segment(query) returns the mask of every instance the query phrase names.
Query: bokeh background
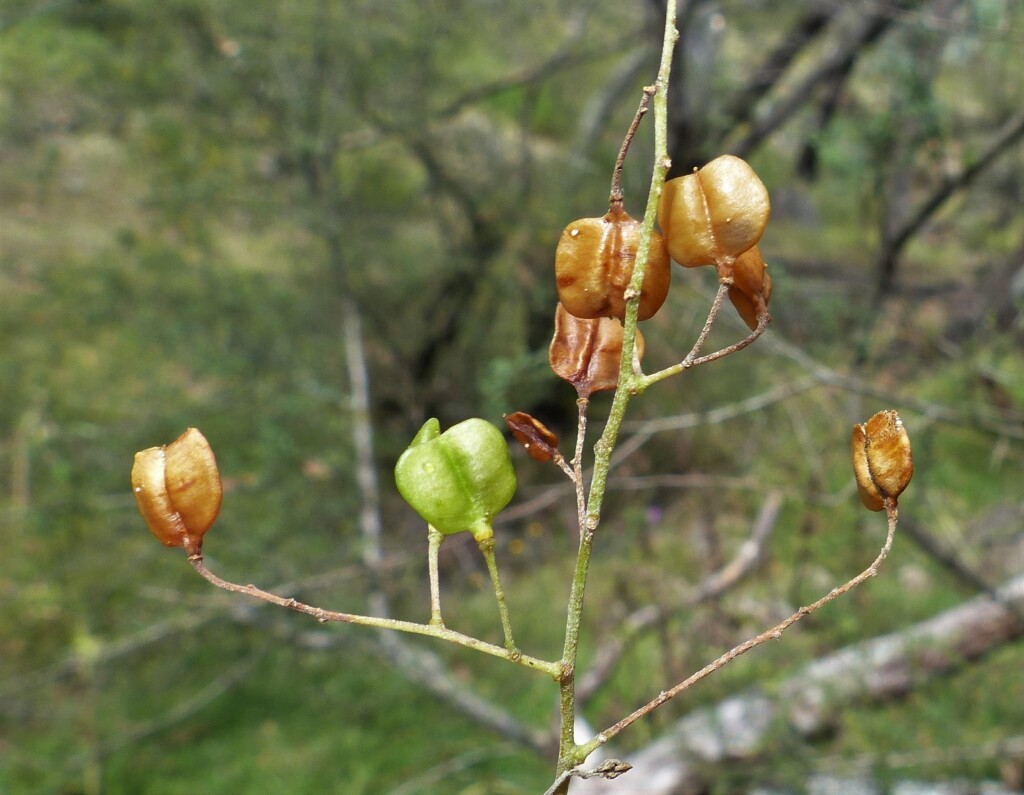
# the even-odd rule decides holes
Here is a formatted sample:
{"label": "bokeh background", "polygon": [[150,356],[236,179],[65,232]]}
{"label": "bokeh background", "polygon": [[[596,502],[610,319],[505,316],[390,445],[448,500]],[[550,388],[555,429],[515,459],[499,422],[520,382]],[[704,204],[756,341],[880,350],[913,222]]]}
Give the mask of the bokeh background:
{"label": "bokeh background", "polygon": [[[3,0],[0,9],[0,789],[4,793],[540,793],[551,783],[555,688],[542,677],[462,649],[315,622],[217,592],[145,530],[127,484],[133,453],[198,425],[215,446],[227,490],[222,518],[204,545],[213,571],[336,609],[427,619],[426,533],[392,488],[391,466],[421,423],[530,410],[573,445],[576,393],[549,371],[554,243],[569,220],[605,213],[612,162],[645,84],[654,80],[663,22],[660,0]],[[881,408],[898,408],[913,438],[916,466],[893,556],[876,580],[718,674],[622,736],[616,751],[628,760],[695,712],[741,692],[783,697],[812,661],[887,633],[899,636],[957,606],[1004,605],[965,655],[915,663],[905,686],[868,699],[856,691],[809,732],[781,717],[754,743],[699,765],[703,792],[803,791],[829,773],[884,790],[902,781],[983,783],[1018,792],[1024,783],[1024,353],[1024,6],[1017,0],[694,0],[680,3],[681,43],[671,90],[670,148],[677,174],[728,151],[750,159],[771,191],[775,215],[761,244],[775,282],[772,329],[753,348],[655,387],[632,404],[592,570],[580,668],[591,671],[629,622],[657,610],[586,699],[582,716],[600,729],[727,649],[864,568],[884,538],[884,519],[859,507],[849,465],[849,428]],[[498,552],[520,645],[538,657],[558,657],[576,538],[574,505],[560,473],[514,450],[521,491],[500,527]],[[716,285],[710,269],[675,270],[673,290],[659,316],[644,324],[649,370],[679,360],[701,326]],[[471,542],[449,539],[441,559],[447,623],[497,642],[501,636],[484,566]],[[642,215],[653,147],[650,121],[643,125],[624,171],[627,210]],[[759,553],[733,588],[703,599],[699,590],[748,543]],[[746,333],[728,306],[711,342],[725,345]],[[590,412],[598,429],[609,402],[600,397]],[[374,467],[360,471],[371,431]]]}

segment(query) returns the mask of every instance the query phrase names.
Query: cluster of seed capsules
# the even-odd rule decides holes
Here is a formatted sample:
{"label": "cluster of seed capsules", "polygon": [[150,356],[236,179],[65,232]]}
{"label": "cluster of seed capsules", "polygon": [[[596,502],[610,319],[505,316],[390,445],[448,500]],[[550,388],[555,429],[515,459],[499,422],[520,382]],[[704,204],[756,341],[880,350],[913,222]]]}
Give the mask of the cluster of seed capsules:
{"label": "cluster of seed capsules", "polygon": [[[664,183],[657,219],[662,233],[652,232],[638,304],[638,320],[651,319],[665,302],[671,281],[671,260],[687,268],[714,265],[735,309],[752,331],[765,328],[773,284],[757,246],[770,216],[770,202],[766,188],[748,163],[737,157],[725,154],[691,173]],[[628,215],[618,200],[603,217],[579,219],[565,227],[556,251],[556,279],[559,297],[549,358],[554,373],[573,384],[581,399],[617,387],[623,344],[627,294],[640,245],[642,224]],[[510,501],[517,485],[505,441],[496,427],[481,419],[466,420],[442,434],[436,418],[426,423],[395,466],[398,490],[426,521],[446,535],[470,529],[480,542],[491,538],[491,519]],[[138,506],[153,534],[167,546],[182,547],[192,556],[200,556],[203,536],[219,515],[222,496],[221,479],[211,446],[194,427],[170,444],[137,453],[131,479]],[[897,412],[883,410],[853,430],[853,464],[861,499],[870,510],[892,509],[914,472],[909,439]],[[531,416],[518,412],[505,418],[511,431],[533,457],[545,461],[558,456],[556,436]],[[644,340],[638,329],[635,347],[637,359],[643,358]]]}
{"label": "cluster of seed capsules", "polygon": [[[767,225],[770,213],[769,193],[750,165],[738,157],[725,154],[691,173],[665,182],[659,206],[658,220],[661,231],[652,233],[639,299],[638,320],[651,319],[665,302],[671,282],[671,260],[685,267],[715,266],[721,282],[730,284],[728,297],[752,331],[768,321],[767,305],[772,291],[771,279],[757,245]],[[556,251],[555,266],[559,301],[549,359],[555,373],[574,385],[581,397],[616,387],[621,353],[627,291],[637,257],[642,224],[628,215],[620,203],[613,203],[606,216],[575,221],[564,229]],[[637,331],[637,352],[643,356],[643,336]]]}

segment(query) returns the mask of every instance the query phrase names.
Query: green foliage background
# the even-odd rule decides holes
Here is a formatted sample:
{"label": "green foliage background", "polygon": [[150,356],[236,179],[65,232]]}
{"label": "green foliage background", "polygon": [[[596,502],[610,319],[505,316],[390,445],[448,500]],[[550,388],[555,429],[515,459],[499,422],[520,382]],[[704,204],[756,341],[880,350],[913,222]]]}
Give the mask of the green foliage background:
{"label": "green foliage background", "polygon": [[[613,155],[655,61],[660,23],[641,2],[442,0],[291,3],[277,0],[12,0],[0,12],[0,604],[0,793],[539,792],[550,782],[552,762],[491,735],[382,665],[368,632],[346,626],[322,631],[335,640],[318,651],[302,618],[247,606],[213,591],[144,530],[127,485],[132,453],[199,426],[213,443],[227,486],[224,514],[205,545],[211,566],[228,578],[270,586],[322,575],[297,587],[308,600],[346,611],[366,608],[340,315],[344,295],[352,295],[364,318],[390,574],[386,587],[401,618],[426,619],[425,533],[390,489],[390,466],[422,421],[530,410],[570,440],[575,396],[547,370],[554,240],[572,218],[604,214]],[[901,409],[914,441],[917,473],[902,506],[907,519],[929,529],[996,583],[1024,570],[1021,542],[1024,381],[1020,287],[999,289],[1022,259],[1020,146],[945,207],[905,251],[895,291],[881,304],[872,300],[879,230],[934,185],[982,147],[996,124],[1024,101],[1024,16],[1014,0],[962,2],[963,27],[935,27],[917,6],[857,63],[836,118],[819,130],[810,109],[776,132],[751,157],[775,197],[776,215],[763,246],[775,279],[773,332],[751,350],[653,390],[635,403],[634,421],[723,407],[805,377],[810,356],[863,388],[816,387],[724,423],[659,434],[620,468],[621,486],[610,498],[588,600],[587,655],[628,608],[662,600],[730,557],[770,491],[787,497],[765,568],[733,596],[668,625],[662,638],[638,645],[586,713],[603,726],[795,604],[809,600],[867,563],[882,538],[881,520],[858,509],[847,464],[848,426],[889,404]],[[804,780],[819,756],[973,747],[1018,734],[1024,718],[1020,643],[898,703],[854,712],[817,744],[781,735],[775,753],[719,779],[716,791]],[[637,747],[693,706],[780,676],[827,650],[919,621],[974,594],[903,538],[882,577],[785,640],[742,661],[623,738]],[[574,545],[571,504],[501,526],[499,553],[521,646],[538,656],[557,657]],[[775,44],[804,3],[701,3],[720,37],[704,99],[714,133],[720,98],[749,79],[752,55]],[[543,727],[554,713],[551,683],[495,660],[437,647],[453,674],[524,721]],[[710,274],[677,270],[668,306],[644,328],[651,364],[668,364],[688,349],[714,290]],[[443,573],[448,624],[497,640],[498,628],[481,563],[466,549],[451,554]],[[627,205],[639,216],[648,180],[649,127],[644,126],[626,169]],[[998,758],[917,766],[908,775],[998,777]],[[518,455],[524,501],[559,477]],[[799,181],[793,158],[807,140],[818,148],[818,179]],[[708,476],[691,489],[649,479],[660,474]],[[723,343],[742,333],[731,315],[714,334]],[[915,68],[923,51],[937,52],[932,74]],[[898,195],[883,190],[897,170],[908,184]]]}

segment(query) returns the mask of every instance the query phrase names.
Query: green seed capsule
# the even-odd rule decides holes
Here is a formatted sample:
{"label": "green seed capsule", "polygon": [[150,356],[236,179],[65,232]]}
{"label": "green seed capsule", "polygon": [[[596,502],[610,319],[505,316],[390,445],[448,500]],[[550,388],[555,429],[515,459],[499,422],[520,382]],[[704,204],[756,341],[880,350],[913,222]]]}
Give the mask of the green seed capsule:
{"label": "green seed capsule", "polygon": [[395,469],[396,484],[401,495],[427,523],[445,535],[469,530],[478,542],[491,537],[493,517],[509,503],[516,490],[516,478],[505,439],[498,428],[483,419],[473,418],[455,425],[442,434],[437,418],[428,420],[399,459]]}

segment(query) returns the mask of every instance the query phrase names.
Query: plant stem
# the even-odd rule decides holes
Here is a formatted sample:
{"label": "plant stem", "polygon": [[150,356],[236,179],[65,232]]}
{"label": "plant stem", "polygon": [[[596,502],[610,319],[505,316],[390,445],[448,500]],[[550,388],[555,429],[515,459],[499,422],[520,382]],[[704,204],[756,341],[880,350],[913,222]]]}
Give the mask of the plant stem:
{"label": "plant stem", "polygon": [[642,119],[648,111],[650,100],[655,92],[655,86],[648,86],[644,88],[642,97],[632,122],[624,138],[614,166],[609,201],[610,208],[621,207],[624,199],[621,183],[621,176],[626,156]]}
{"label": "plant stem", "polygon": [[428,525],[428,574],[430,589],[431,608],[430,625],[444,627],[440,604],[440,595],[438,565],[439,548],[444,535],[432,525]]}
{"label": "plant stem", "polygon": [[[667,90],[674,48],[678,35],[675,25],[676,0],[667,0],[663,45],[656,85],[644,89],[645,97],[654,94],[655,160],[633,273],[627,292],[625,327],[618,385],[605,429],[596,446],[593,474],[585,512],[581,511],[580,542],[569,598],[560,679],[560,724],[559,757],[556,773],[560,774],[580,764],[588,755],[574,741],[575,701],[575,674],[586,582],[595,531],[598,525],[612,452],[630,399],[636,391],[638,377],[632,373],[640,292],[646,270],[651,241],[661,194],[670,163],[667,153]],[[568,793],[567,780],[556,788],[556,793]],[[626,138],[631,140],[636,131],[631,128]],[[578,452],[575,464],[580,465]]]}
{"label": "plant stem", "polygon": [[514,642],[509,614],[505,597],[494,555],[495,541],[493,535],[477,543],[485,559],[498,605],[500,618],[503,630],[505,642],[505,648],[513,655],[513,659],[521,657],[521,652]]}
{"label": "plant stem", "polygon": [[655,698],[601,733],[579,749],[585,756],[603,745],[633,723],[649,714],[655,709],[740,656],[767,641],[777,639],[790,627],[804,617],[877,575],[878,569],[892,548],[898,520],[898,515],[895,503],[886,499],[888,530],[885,542],[876,558],[864,571],[811,604],[802,607],[780,623],[735,647],[670,689],[662,692]]}
{"label": "plant stem", "polygon": [[263,590],[252,584],[243,585],[224,580],[207,569],[201,554],[188,555],[188,563],[210,583],[226,591],[248,596],[311,616],[321,623],[341,622],[397,631],[437,638],[522,665],[528,668],[541,671],[556,680],[560,679],[561,663],[547,661],[522,654],[514,654],[507,649],[452,630],[444,627],[379,617],[350,614],[327,610],[309,605],[292,598],[281,597]]}
{"label": "plant stem", "polygon": [[757,326],[747,337],[740,341],[705,356],[698,355],[723,304],[729,288],[729,283],[721,283],[702,331],[690,352],[681,362],[652,374],[640,377],[637,389],[641,392],[651,385],[691,368],[722,358],[745,348],[758,339],[767,328],[771,318],[767,312],[759,317]]}
{"label": "plant stem", "polygon": [[586,496],[583,472],[583,455],[587,426],[589,402],[589,398],[581,398],[577,399],[578,415],[577,438],[572,465],[576,496],[578,525],[581,533],[586,520]]}

